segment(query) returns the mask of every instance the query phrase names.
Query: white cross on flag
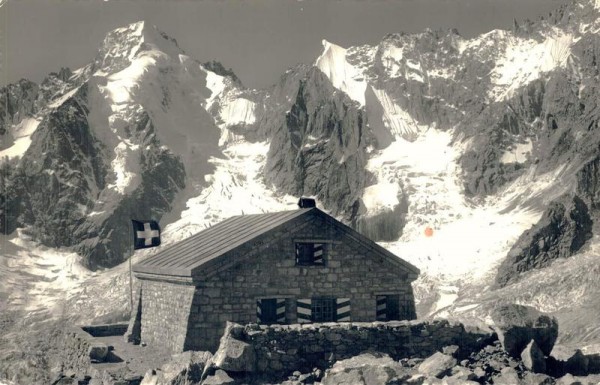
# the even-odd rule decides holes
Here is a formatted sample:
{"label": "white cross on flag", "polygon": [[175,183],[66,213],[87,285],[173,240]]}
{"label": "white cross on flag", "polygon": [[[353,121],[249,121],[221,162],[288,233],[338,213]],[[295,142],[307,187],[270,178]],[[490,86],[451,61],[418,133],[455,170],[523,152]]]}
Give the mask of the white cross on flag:
{"label": "white cross on flag", "polygon": [[160,239],[160,229],[159,224],[155,221],[150,220],[144,221],[132,220],[134,240],[134,250],[159,246],[161,242]]}

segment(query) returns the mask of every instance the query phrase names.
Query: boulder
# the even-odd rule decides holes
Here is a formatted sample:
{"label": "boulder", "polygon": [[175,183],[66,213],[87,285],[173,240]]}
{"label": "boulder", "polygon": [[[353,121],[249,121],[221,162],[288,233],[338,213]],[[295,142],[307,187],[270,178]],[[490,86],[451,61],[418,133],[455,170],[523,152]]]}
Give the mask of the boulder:
{"label": "boulder", "polygon": [[443,377],[450,372],[453,367],[457,364],[457,360],[453,357],[440,352],[436,352],[436,353],[426,359],[420,364],[418,368],[418,372],[430,376],[439,378]]}
{"label": "boulder", "polygon": [[565,368],[566,372],[574,375],[581,376],[585,376],[589,374],[588,370],[589,360],[587,356],[583,354],[581,350],[577,349],[572,356],[568,358],[565,364]]}
{"label": "boulder", "polygon": [[600,374],[600,354],[590,354],[585,356],[588,358],[588,373],[593,374]]}
{"label": "boulder", "polygon": [[452,369],[449,377],[446,377],[449,379],[465,381],[474,381],[478,379],[478,376],[475,374],[469,369],[465,367],[461,366],[456,366]]}
{"label": "boulder", "polygon": [[556,385],[596,385],[600,384],[600,375],[578,376],[574,376],[570,374],[566,374],[566,375],[556,380]]}
{"label": "boulder", "polygon": [[225,371],[219,369],[218,368],[213,375],[207,377],[202,383],[202,385],[219,385],[234,384],[235,380],[230,377]]}
{"label": "boulder", "polygon": [[521,357],[524,366],[529,370],[535,373],[546,373],[546,361],[543,352],[539,348],[535,340],[531,340],[530,342],[522,352]]}
{"label": "boulder", "polygon": [[514,368],[506,367],[501,370],[501,372],[493,377],[493,385],[515,385],[520,384],[520,381],[517,372]]}
{"label": "boulder", "polygon": [[513,357],[518,358],[523,350],[533,338],[539,348],[545,356],[549,355],[558,336],[558,322],[556,318],[543,313],[531,307],[521,305],[511,304],[499,307],[494,310],[491,315],[494,322],[494,328],[503,347],[506,352]]}
{"label": "boulder", "polygon": [[524,385],[554,385],[554,379],[546,374],[526,372],[523,377],[521,383]]}
{"label": "boulder", "polygon": [[566,374],[565,367],[565,362],[557,359],[553,356],[546,357],[546,374],[547,374],[555,378],[559,378]]}
{"label": "boulder", "polygon": [[460,357],[459,356],[459,350],[460,350],[459,346],[455,345],[451,345],[443,348],[442,351],[444,354],[452,356],[456,358]]}
{"label": "boulder", "polygon": [[109,352],[108,346],[102,343],[98,342],[93,342],[88,349],[88,356],[92,362],[104,362]]}
{"label": "boulder", "polygon": [[256,369],[256,355],[253,347],[249,344],[233,337],[238,335],[240,325],[228,322],[225,329],[223,336],[220,341],[219,347],[212,360],[212,366],[229,372],[254,372]]}
{"label": "boulder", "polygon": [[410,377],[409,370],[387,355],[375,353],[365,353],[358,356],[336,362],[331,368],[327,370],[324,377],[321,381],[322,385],[340,385],[344,384],[367,385],[381,385],[402,383]]}
{"label": "boulder", "polygon": [[140,385],[177,385],[191,383],[199,383],[202,377],[202,373],[213,355],[209,352],[199,351],[189,351],[179,354],[173,355],[171,360],[159,369],[147,371]]}
{"label": "boulder", "polygon": [[555,383],[557,385],[583,385],[582,382],[577,379],[573,375],[569,374],[567,374],[562,377],[558,378]]}

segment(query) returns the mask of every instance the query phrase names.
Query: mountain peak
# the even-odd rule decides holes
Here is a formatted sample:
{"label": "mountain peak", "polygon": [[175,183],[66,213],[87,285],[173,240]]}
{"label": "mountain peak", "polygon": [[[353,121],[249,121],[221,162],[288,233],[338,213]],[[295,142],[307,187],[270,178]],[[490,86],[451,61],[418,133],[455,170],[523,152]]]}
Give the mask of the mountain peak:
{"label": "mountain peak", "polygon": [[144,21],[139,21],[123,27],[118,28],[108,33],[104,39],[96,57],[94,64],[94,68],[104,70],[119,71],[128,66],[135,56],[140,52],[152,50],[160,51],[170,56],[185,53],[179,47],[176,40],[160,30],[155,26]]}

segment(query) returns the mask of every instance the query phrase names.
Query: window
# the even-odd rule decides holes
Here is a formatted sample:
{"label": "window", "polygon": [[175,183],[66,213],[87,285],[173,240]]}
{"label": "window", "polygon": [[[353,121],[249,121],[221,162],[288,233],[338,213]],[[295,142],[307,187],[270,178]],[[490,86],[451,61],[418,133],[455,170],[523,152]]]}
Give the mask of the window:
{"label": "window", "polygon": [[299,323],[322,322],[347,322],[351,321],[351,307],[350,298],[311,298],[307,299],[296,299],[297,316],[297,320]]}
{"label": "window", "polygon": [[283,298],[269,298],[265,299],[261,299],[257,300],[257,322],[261,324],[286,324],[286,318],[285,314],[286,308],[286,300]]}
{"label": "window", "polygon": [[376,296],[376,319],[380,321],[405,320],[414,318],[414,310],[410,300],[400,300],[400,295],[396,294],[390,295],[380,295]]}
{"label": "window", "polygon": [[325,257],[326,245],[323,243],[318,243],[298,242],[295,244],[296,258],[296,265],[301,266],[321,265],[321,266],[325,265]]}
{"label": "window", "polygon": [[329,298],[317,298],[312,300],[311,308],[312,316],[312,322],[336,322],[336,303],[335,299]]}

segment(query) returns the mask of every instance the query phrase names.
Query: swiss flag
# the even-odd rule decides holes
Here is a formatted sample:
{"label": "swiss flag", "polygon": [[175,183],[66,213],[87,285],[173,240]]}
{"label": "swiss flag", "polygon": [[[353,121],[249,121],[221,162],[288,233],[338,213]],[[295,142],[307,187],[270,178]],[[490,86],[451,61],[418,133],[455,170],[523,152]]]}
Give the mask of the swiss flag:
{"label": "swiss flag", "polygon": [[153,247],[161,245],[160,234],[160,228],[159,224],[155,221],[151,220],[144,221],[136,220],[132,220],[134,241],[134,250]]}

